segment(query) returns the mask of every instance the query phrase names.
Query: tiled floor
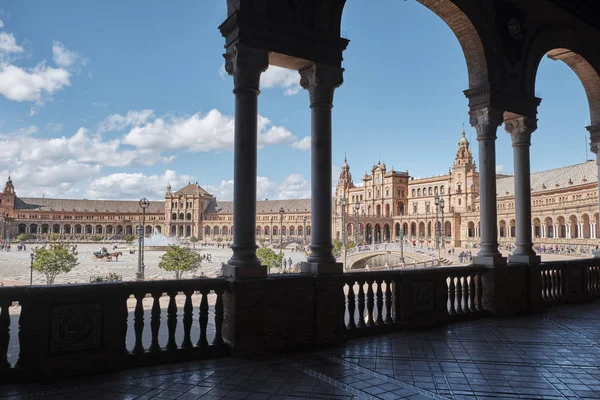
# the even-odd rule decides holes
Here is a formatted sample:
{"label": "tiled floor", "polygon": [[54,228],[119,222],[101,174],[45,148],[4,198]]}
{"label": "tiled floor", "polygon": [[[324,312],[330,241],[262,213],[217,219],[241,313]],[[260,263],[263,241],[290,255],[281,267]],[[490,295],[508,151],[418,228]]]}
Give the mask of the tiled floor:
{"label": "tiled floor", "polygon": [[398,333],[350,341],[345,346],[317,353],[264,359],[227,358],[125,371],[119,374],[98,376],[79,380],[20,386],[0,385],[0,399],[299,399],[514,399],[600,399],[600,302],[589,305],[557,308],[545,314],[507,319],[490,319],[453,325],[437,330]]}

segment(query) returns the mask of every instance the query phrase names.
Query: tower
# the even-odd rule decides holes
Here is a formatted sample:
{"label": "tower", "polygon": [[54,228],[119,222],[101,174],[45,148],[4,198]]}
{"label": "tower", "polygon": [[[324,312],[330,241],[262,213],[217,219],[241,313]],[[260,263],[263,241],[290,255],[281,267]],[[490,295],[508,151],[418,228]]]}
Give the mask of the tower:
{"label": "tower", "polygon": [[454,163],[452,167],[451,184],[451,192],[453,195],[451,202],[451,206],[455,212],[461,212],[470,211],[479,188],[478,175],[476,171],[476,166],[473,160],[473,155],[463,127],[460,140],[458,142],[458,147]]}

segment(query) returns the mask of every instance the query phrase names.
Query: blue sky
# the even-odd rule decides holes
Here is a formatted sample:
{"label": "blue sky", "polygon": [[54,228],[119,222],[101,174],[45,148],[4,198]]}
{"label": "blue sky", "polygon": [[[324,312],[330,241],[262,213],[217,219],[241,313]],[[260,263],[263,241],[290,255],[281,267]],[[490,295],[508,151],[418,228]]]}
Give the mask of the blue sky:
{"label": "blue sky", "polygon": [[[175,188],[194,180],[222,199],[231,198],[233,153],[231,143],[233,106],[232,79],[222,73],[224,41],[217,28],[225,16],[225,0],[168,2],[153,0],[75,2],[64,0],[4,0],[0,9],[0,175],[12,174],[18,195],[99,198],[162,198],[167,181]],[[340,165],[346,152],[355,181],[380,158],[390,167],[421,177],[442,173],[451,165],[463,123],[476,149],[475,132],[468,124],[467,101],[461,91],[467,88],[467,70],[461,48],[450,29],[433,12],[413,1],[379,0],[377,8],[364,1],[349,0],[344,13],[343,31],[351,41],[344,58],[345,83],[336,93],[334,104],[334,168]],[[259,198],[307,197],[310,193],[310,152],[306,150],[311,127],[307,93],[298,87],[298,73],[272,68],[263,77],[263,89],[259,101],[262,146],[259,152]],[[590,116],[583,88],[574,73],[562,63],[544,59],[538,74],[537,94],[544,99],[538,113],[539,127],[533,138],[532,171],[537,171],[582,162],[585,158],[585,129]],[[509,135],[499,129],[497,145],[497,167],[505,173],[512,173],[512,152]]]}

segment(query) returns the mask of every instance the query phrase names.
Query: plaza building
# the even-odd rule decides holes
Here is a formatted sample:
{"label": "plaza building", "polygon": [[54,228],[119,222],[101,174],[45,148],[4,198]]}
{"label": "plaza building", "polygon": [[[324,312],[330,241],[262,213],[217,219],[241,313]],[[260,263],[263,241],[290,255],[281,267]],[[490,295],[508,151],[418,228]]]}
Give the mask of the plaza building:
{"label": "plaza building", "polygon": [[[173,237],[184,238],[196,237],[201,240],[216,241],[231,241],[233,229],[233,202],[220,201],[196,183],[191,183],[174,192],[168,184],[164,201],[152,201],[144,214],[138,201],[124,200],[105,200],[38,198],[18,197],[10,176],[0,196],[0,238],[14,238],[20,234],[27,234],[33,238],[45,238],[54,233],[65,239],[90,239],[96,235],[106,239],[122,239],[127,235],[135,235],[137,226],[143,222],[145,235],[150,235],[154,232]],[[294,199],[292,200],[265,200],[257,202],[256,236],[270,241],[282,239],[292,241],[303,242],[311,236],[310,215],[311,199]]]}
{"label": "plaza building", "polygon": [[[360,184],[354,184],[347,160],[344,161],[335,192],[335,203],[333,217],[333,229],[335,238],[341,240],[345,234],[349,240],[371,243],[394,242],[403,238],[425,246],[435,246],[437,232],[440,238],[440,245],[446,247],[471,247],[480,242],[480,207],[479,200],[480,186],[479,175],[468,140],[463,129],[454,160],[447,174],[422,178],[414,178],[406,171],[387,170],[385,163],[378,162],[369,173],[365,173]],[[532,239],[535,246],[571,247],[575,251],[588,251],[596,246],[598,235],[598,188],[597,167],[594,161],[587,162],[531,174]],[[496,174],[498,236],[500,244],[509,245],[514,243],[516,236],[514,177],[509,175]]]}

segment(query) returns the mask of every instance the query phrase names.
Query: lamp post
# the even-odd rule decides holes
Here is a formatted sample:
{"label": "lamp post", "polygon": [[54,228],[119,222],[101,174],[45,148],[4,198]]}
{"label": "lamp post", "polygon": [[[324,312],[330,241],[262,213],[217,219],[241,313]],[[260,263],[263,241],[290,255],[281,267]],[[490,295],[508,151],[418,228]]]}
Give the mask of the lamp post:
{"label": "lamp post", "polygon": [[401,249],[401,256],[400,261],[403,265],[404,261],[404,254],[403,250],[404,242],[403,237],[404,239],[404,231],[401,227],[400,231],[400,235]]}
{"label": "lamp post", "polygon": [[271,247],[273,244],[272,242],[273,238],[273,216],[271,216],[270,219],[270,239]]}
{"label": "lamp post", "polygon": [[435,195],[434,201],[435,201],[436,212],[435,225],[435,249],[439,251],[439,240],[438,221],[438,216],[440,200],[438,195]]}
{"label": "lamp post", "polygon": [[33,269],[34,258],[34,254],[33,251],[30,255],[30,261],[31,259],[30,266],[30,286],[32,285]]}
{"label": "lamp post", "polygon": [[144,273],[143,250],[144,235],[145,227],[145,218],[146,208],[149,207],[150,203],[146,198],[142,198],[139,202],[139,204],[142,209],[142,218],[141,222],[138,226],[137,231],[139,244],[138,247],[138,265],[137,280],[144,280]]}
{"label": "lamp post", "polygon": [[444,216],[444,212],[445,202],[443,198],[440,199],[441,219],[441,233],[442,241],[441,245],[442,249],[445,249],[445,233]]}
{"label": "lamp post", "polygon": [[346,245],[346,235],[347,233],[345,221],[345,209],[347,202],[347,198],[343,197],[340,202],[341,206],[342,230],[342,245],[345,249]]}
{"label": "lamp post", "polygon": [[303,219],[303,246],[306,246],[306,228],[307,216],[304,216]]}
{"label": "lamp post", "polygon": [[357,199],[355,206],[355,213],[356,221],[355,232],[355,236],[356,246],[359,246],[360,239],[359,234],[359,216],[360,204],[358,200]]}
{"label": "lamp post", "polygon": [[281,255],[282,253],[283,243],[283,239],[282,226],[283,216],[285,212],[285,210],[282,206],[279,211],[280,217],[280,250],[279,254]]}

